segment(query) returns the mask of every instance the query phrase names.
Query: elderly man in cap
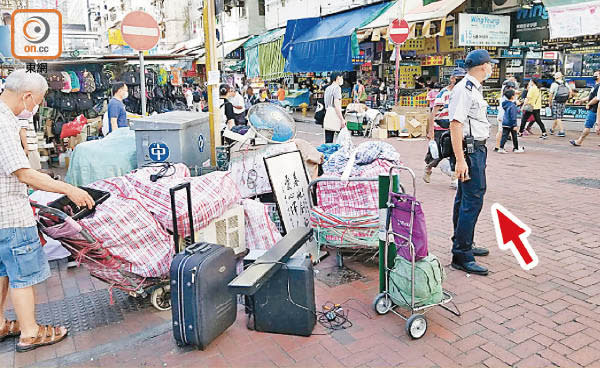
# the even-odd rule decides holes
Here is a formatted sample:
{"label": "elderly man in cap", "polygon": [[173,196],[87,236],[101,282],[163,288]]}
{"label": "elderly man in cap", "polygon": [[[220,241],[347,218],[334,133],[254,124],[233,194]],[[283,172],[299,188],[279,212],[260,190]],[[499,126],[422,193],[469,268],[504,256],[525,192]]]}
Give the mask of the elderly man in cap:
{"label": "elderly man in cap", "polygon": [[[435,100],[428,124],[427,132],[427,137],[429,141],[434,140],[439,145],[439,140],[443,132],[448,131],[450,124],[448,118],[449,112],[448,108],[451,93],[456,84],[462,80],[467,72],[462,68],[455,68],[452,73],[450,79],[450,84],[439,92]],[[429,149],[425,158],[426,166],[424,170],[424,174],[423,179],[426,183],[430,183],[433,168],[437,167],[441,160],[438,152],[438,158],[433,158]],[[450,188],[457,189],[458,181],[454,176],[452,172],[448,171],[448,173],[452,178]]]}
{"label": "elderly man in cap", "polygon": [[[18,118],[29,119],[35,114],[48,88],[47,82],[40,74],[18,70],[7,76],[5,90],[0,96],[0,185],[0,341],[13,336],[21,336],[15,348],[18,352],[29,351],[41,346],[53,344],[64,339],[67,334],[66,328],[58,326],[41,326],[37,324],[35,316],[35,294],[33,286],[50,277],[50,270],[38,236],[36,222],[28,199],[27,186],[41,190],[65,194],[77,205],[92,208],[94,204],[93,200],[85,191],[62,182],[54,180],[48,176],[32,169],[20,143]],[[5,320],[4,309],[9,293],[18,321]]]}
{"label": "elderly man in cap", "polygon": [[485,256],[489,254],[488,249],[475,247],[473,241],[475,227],[481,210],[486,189],[486,176],[485,172],[487,155],[486,141],[489,137],[490,124],[487,118],[487,104],[482,95],[482,82],[492,76],[492,64],[498,61],[491,59],[487,51],[482,49],[472,51],[466,56],[465,63],[467,70],[467,76],[453,88],[449,104],[449,115],[452,146],[454,154],[451,158],[451,164],[459,181],[454,206],[453,216],[454,234],[452,238],[453,244],[452,252],[453,256],[451,266],[456,269],[469,273],[481,275],[487,275],[489,270],[475,262],[474,256]]}

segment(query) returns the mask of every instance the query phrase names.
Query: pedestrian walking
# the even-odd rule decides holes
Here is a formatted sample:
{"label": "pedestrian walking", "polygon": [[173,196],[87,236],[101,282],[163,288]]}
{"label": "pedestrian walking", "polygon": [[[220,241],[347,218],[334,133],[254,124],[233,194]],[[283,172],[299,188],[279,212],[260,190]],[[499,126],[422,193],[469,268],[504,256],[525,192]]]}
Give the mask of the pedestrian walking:
{"label": "pedestrian walking", "polygon": [[[439,92],[435,99],[428,125],[427,133],[427,137],[430,142],[434,142],[436,148],[440,146],[440,138],[443,133],[449,129],[450,125],[448,118],[449,113],[448,108],[451,93],[456,84],[462,80],[467,72],[462,68],[455,68],[452,72],[450,79],[450,84]],[[442,160],[439,156],[439,151],[436,156],[428,149],[425,159],[426,165],[424,172],[423,179],[426,183],[430,183],[432,171]],[[452,172],[449,169],[448,172],[452,178],[450,187],[456,189],[459,181],[454,177]]]}
{"label": "pedestrian walking", "polygon": [[506,89],[504,93],[505,100],[503,101],[502,105],[504,113],[502,124],[502,135],[500,144],[499,153],[508,153],[503,147],[508,139],[509,135],[512,136],[513,152],[518,153],[523,153],[524,151],[523,147],[519,147],[517,135],[517,121],[518,109],[515,103],[516,97],[515,89]]}
{"label": "pedestrian walking", "polygon": [[473,256],[487,256],[490,252],[485,248],[475,247],[473,241],[475,227],[481,210],[486,189],[486,166],[487,154],[486,141],[489,137],[490,124],[487,118],[487,105],[482,93],[482,82],[492,76],[492,63],[496,63],[485,49],[470,51],[465,60],[467,71],[466,77],[453,88],[449,103],[449,116],[451,137],[453,152],[451,159],[451,164],[459,181],[454,204],[453,215],[454,234],[452,238],[452,267],[466,272],[481,275],[488,275],[488,269],[478,264]]}
{"label": "pedestrian walking", "polygon": [[286,92],[283,84],[280,84],[277,93],[277,97],[279,102],[283,102],[284,101],[286,96]]}
{"label": "pedestrian walking", "polygon": [[363,103],[366,101],[367,97],[366,89],[361,80],[357,80],[357,82],[354,87],[353,90],[353,102],[356,103]]}
{"label": "pedestrian walking", "polygon": [[525,98],[525,102],[522,108],[523,114],[522,113],[521,125],[519,131],[519,136],[522,136],[526,126],[528,119],[532,116],[534,117],[535,121],[539,126],[542,132],[540,139],[546,139],[547,135],[544,123],[542,122],[540,112],[542,104],[541,101],[541,93],[539,89],[539,83],[536,79],[532,78],[528,84],[527,93],[527,97]]}
{"label": "pedestrian walking", "polygon": [[548,130],[552,136],[558,128],[557,137],[565,137],[565,130],[562,121],[565,109],[565,105],[566,103],[572,95],[572,89],[564,80],[561,72],[557,72],[553,75],[555,80],[551,85],[549,93],[549,101],[551,108],[554,121],[552,128]]}
{"label": "pedestrian walking", "polygon": [[575,140],[571,140],[570,143],[574,146],[581,146],[583,142],[590,132],[594,125],[599,124],[597,115],[598,103],[600,100],[598,96],[598,91],[600,87],[600,70],[596,70],[594,73],[594,78],[596,83],[592,91],[587,99],[586,109],[588,110],[587,116],[582,134]]}
{"label": "pedestrian walking", "polygon": [[188,111],[192,111],[193,107],[193,92],[191,88],[186,84],[185,84],[183,88],[185,98]]}
{"label": "pedestrian walking", "polygon": [[248,86],[246,90],[245,89],[244,100],[246,110],[249,110],[251,106],[252,106],[257,103],[258,98],[257,97],[254,93],[254,91],[252,87]]}
{"label": "pedestrian walking", "polygon": [[[93,209],[94,201],[87,192],[63,182],[56,181],[47,175],[32,169],[21,145],[18,132],[19,128],[17,118],[31,119],[44,100],[48,87],[46,80],[39,74],[22,69],[14,72],[7,77],[4,91],[0,96],[0,171],[0,342],[6,338],[20,336],[16,348],[17,352],[29,351],[45,345],[55,344],[67,338],[68,330],[62,326],[45,326],[37,324],[35,313],[36,298],[34,286],[46,280],[50,275],[50,269],[38,235],[36,223],[27,194],[28,185],[40,190],[64,194],[78,206]],[[4,309],[9,295],[17,317],[17,321],[5,319]]]}
{"label": "pedestrian walking", "polygon": [[202,94],[199,86],[196,86],[193,92],[193,111],[197,112],[201,112],[202,110]]}
{"label": "pedestrian walking", "polygon": [[342,101],[341,87],[343,84],[343,74],[334,71],[331,76],[331,84],[325,89],[324,96],[325,108],[326,112],[323,124],[325,136],[325,143],[333,143],[335,133],[340,131],[346,124],[346,123],[342,113],[341,99]]}
{"label": "pedestrian walking", "polygon": [[504,94],[509,88],[515,90],[515,97],[516,95],[516,84],[510,80],[506,79],[501,89],[501,96],[499,100],[497,119],[497,123],[496,144],[494,150],[496,152],[500,149],[500,145],[503,133],[503,122],[505,111],[503,107],[503,103],[507,100]]}
{"label": "pedestrian walking", "polygon": [[427,86],[427,92],[426,99],[428,103],[429,110],[432,111],[435,104],[435,102],[440,90],[440,85],[437,83],[433,83]]}

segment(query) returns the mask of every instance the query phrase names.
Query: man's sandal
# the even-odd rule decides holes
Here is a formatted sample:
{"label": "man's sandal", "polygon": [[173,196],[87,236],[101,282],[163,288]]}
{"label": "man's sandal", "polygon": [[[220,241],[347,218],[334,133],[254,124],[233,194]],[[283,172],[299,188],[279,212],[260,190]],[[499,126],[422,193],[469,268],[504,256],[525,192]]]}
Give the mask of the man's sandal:
{"label": "man's sandal", "polygon": [[38,333],[36,337],[20,338],[19,343],[16,344],[16,352],[25,352],[33,350],[39,347],[44,346],[55,344],[63,340],[67,337],[68,333],[67,329],[61,326],[56,327],[48,325],[43,326],[39,325]]}
{"label": "man's sandal", "polygon": [[4,341],[7,338],[19,336],[21,332],[20,330],[18,321],[13,321],[5,320],[5,321],[4,325],[2,329],[0,329],[0,342]]}

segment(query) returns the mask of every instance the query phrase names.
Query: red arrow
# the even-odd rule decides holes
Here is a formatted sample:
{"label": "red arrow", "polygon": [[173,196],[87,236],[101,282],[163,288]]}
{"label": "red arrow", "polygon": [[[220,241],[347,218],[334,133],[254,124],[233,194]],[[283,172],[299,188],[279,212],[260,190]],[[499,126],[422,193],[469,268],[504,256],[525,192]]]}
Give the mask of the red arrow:
{"label": "red arrow", "polygon": [[522,222],[515,216],[499,204],[495,202],[492,206],[492,216],[495,226],[498,244],[501,250],[511,249],[516,258],[523,269],[528,270],[536,266],[538,262],[538,258],[526,238],[531,234],[530,228]]}
{"label": "red arrow", "polygon": [[503,213],[499,210],[497,210],[497,214],[500,228],[502,235],[503,242],[505,245],[512,241],[521,256],[526,264],[530,264],[533,260],[520,238],[520,235],[527,231],[514,222]]}

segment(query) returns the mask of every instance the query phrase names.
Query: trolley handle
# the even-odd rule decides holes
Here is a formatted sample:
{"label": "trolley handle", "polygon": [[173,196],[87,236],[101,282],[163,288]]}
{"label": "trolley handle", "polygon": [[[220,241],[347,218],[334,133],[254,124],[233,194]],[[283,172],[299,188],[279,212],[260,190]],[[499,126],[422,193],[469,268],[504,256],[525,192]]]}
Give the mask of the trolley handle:
{"label": "trolley handle", "polygon": [[[70,221],[77,222],[77,221],[73,219],[68,215],[62,211],[58,209],[36,203],[30,202],[31,206],[39,210],[40,215],[45,212],[56,216],[64,222]],[[81,227],[81,231],[79,233],[83,236],[85,240],[91,243],[95,242],[95,240],[88,232],[85,228]]]}
{"label": "trolley handle", "polygon": [[[394,170],[404,171],[408,171],[412,179],[413,193],[413,197],[417,198],[416,197],[416,176],[413,170],[405,166],[399,165],[397,166],[392,166],[389,171],[389,175],[391,179]],[[388,197],[388,203],[391,203],[392,192],[390,189]]]}
{"label": "trolley handle", "polygon": [[58,217],[60,220],[65,221],[69,216],[61,210],[43,205],[37,203],[31,202],[30,203],[31,206],[40,210],[40,213],[45,212],[49,213]]}
{"label": "trolley handle", "polygon": [[366,182],[378,182],[379,179],[376,177],[360,178],[362,177],[353,177],[346,179],[348,180],[343,180],[339,177],[321,177],[311,181],[308,186],[309,207],[310,211],[311,209],[318,204],[316,202],[317,200],[315,188],[316,190],[316,184],[323,182],[340,182],[344,181],[359,182],[363,181]]}

